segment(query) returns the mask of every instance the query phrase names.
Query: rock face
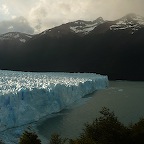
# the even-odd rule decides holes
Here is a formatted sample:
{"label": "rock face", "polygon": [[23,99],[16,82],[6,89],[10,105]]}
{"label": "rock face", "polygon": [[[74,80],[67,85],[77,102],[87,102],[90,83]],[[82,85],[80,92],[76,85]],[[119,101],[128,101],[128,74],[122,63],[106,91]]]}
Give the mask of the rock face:
{"label": "rock face", "polygon": [[103,74],[108,75],[110,79],[138,80],[144,80],[144,68],[143,64],[144,60],[143,54],[144,56],[144,18],[138,15],[134,14],[129,14],[119,19],[114,21],[104,21],[101,17],[94,21],[84,21],[80,20],[61,25],[57,27],[47,30],[39,34],[34,36],[30,39],[24,43],[24,41],[16,48],[11,45],[8,49],[4,48],[4,45],[0,48],[1,51],[2,47],[6,50],[0,52],[0,69],[8,69],[12,70],[48,72],[52,71],[71,72],[94,72]]}
{"label": "rock face", "polygon": [[63,109],[70,104],[79,99],[87,94],[91,93],[99,89],[102,89],[108,87],[108,80],[107,76],[103,76],[94,74],[90,74],[82,73],[84,74],[74,73],[33,73],[5,71],[0,71],[0,127],[0,131],[6,130],[6,129],[19,126],[33,122],[38,121],[39,119],[52,113],[58,112]]}

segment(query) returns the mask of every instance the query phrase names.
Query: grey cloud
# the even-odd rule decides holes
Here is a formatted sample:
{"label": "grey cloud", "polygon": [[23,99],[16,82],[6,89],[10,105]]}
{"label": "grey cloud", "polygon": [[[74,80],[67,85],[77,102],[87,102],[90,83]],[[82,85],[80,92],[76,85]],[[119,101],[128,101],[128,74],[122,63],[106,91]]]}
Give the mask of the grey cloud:
{"label": "grey cloud", "polygon": [[29,20],[31,24],[35,29],[35,31],[36,33],[44,30],[61,24],[67,22],[75,20],[80,19],[83,17],[81,16],[85,16],[84,12],[83,12],[85,8],[85,4],[87,0],[83,0],[83,2],[79,2],[82,0],[75,0],[75,2],[72,0],[66,1],[68,0],[57,0],[53,1],[49,0],[41,0],[36,6],[32,8],[29,14]]}
{"label": "grey cloud", "polygon": [[47,16],[47,12],[45,8],[46,7],[39,7],[35,10],[33,10],[33,17],[35,20],[36,25],[34,27],[38,33],[39,31],[40,33],[40,31],[42,27],[42,23],[43,19],[45,19]]}
{"label": "grey cloud", "polygon": [[105,18],[103,19],[113,20],[121,17],[129,13],[134,13],[138,14],[142,16],[144,16],[143,6],[144,4],[144,0],[106,0],[108,1],[102,0],[90,0],[89,7],[88,5],[89,12],[91,16],[94,16],[95,13],[96,17],[98,15],[100,15]]}
{"label": "grey cloud", "polygon": [[32,34],[34,33],[34,29],[30,26],[27,20],[23,17],[18,17],[16,18],[8,21],[4,21],[0,22],[0,34],[6,33],[9,32],[19,32]]}
{"label": "grey cloud", "polygon": [[70,4],[61,3],[60,5],[59,3],[59,7],[62,12],[70,12],[71,11],[71,7]]}
{"label": "grey cloud", "polygon": [[46,8],[44,7],[38,7],[33,13],[35,16],[36,14],[38,18],[42,18],[46,16],[47,14]]}

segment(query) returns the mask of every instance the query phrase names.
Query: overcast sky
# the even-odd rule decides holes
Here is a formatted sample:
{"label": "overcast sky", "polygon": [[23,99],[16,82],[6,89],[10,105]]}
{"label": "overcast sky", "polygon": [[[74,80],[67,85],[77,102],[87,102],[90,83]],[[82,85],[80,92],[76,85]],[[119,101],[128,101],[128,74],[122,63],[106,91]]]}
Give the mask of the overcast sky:
{"label": "overcast sky", "polygon": [[106,20],[113,20],[121,17],[129,13],[135,13],[139,15],[144,16],[144,0],[0,0],[0,34],[5,32],[12,31],[19,31],[29,33],[37,33],[49,28],[59,25],[63,23],[80,19],[87,20],[94,20],[99,17],[101,16],[102,17]]}

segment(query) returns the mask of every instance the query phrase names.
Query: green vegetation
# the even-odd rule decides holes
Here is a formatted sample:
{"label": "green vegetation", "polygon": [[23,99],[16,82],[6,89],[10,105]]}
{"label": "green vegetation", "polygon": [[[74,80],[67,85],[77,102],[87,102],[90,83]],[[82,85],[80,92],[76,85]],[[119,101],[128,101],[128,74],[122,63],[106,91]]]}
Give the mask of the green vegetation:
{"label": "green vegetation", "polygon": [[67,140],[68,139],[63,139],[59,136],[61,135],[55,134],[54,133],[51,137],[50,142],[50,144],[65,144]]}
{"label": "green vegetation", "polygon": [[25,131],[21,137],[19,143],[20,144],[41,144],[40,138],[39,140],[38,137],[36,134],[37,133]]}
{"label": "green vegetation", "polygon": [[[65,139],[61,138],[61,136],[57,134],[53,134],[51,137],[50,142],[50,144],[143,144],[144,142],[144,119],[140,119],[136,124],[131,124],[128,126],[124,126],[118,119],[115,115],[114,112],[110,112],[110,110],[109,109],[104,107],[100,112],[101,116],[100,117],[95,119],[91,124],[87,123],[86,122],[85,127],[82,134],[76,139]],[[20,143],[18,144],[41,144],[41,142],[38,138],[38,136],[34,133],[29,132],[25,131],[21,137],[20,139]]]}
{"label": "green vegetation", "polygon": [[3,140],[0,140],[0,144],[5,144],[1,141]]}
{"label": "green vegetation", "polygon": [[92,124],[85,124],[85,128],[79,138],[75,140],[73,140],[71,144],[127,144],[131,143],[130,140],[130,132],[129,128],[125,127],[121,122],[120,123],[114,113],[109,111],[109,109],[105,108],[103,108],[100,112],[101,116],[95,120],[94,120]]}

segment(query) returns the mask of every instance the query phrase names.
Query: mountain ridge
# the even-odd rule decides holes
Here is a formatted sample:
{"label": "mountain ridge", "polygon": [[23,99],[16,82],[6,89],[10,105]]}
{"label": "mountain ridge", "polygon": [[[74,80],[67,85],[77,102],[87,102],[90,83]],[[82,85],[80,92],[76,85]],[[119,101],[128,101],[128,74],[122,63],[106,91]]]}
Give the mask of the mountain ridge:
{"label": "mountain ridge", "polygon": [[[11,54],[0,52],[0,69],[5,69],[27,71],[39,71],[43,72],[54,71],[77,72],[93,72],[108,75],[110,79],[138,80],[144,80],[144,67],[142,66],[144,61],[143,54],[144,56],[144,51],[143,47],[144,43],[144,28],[143,17],[134,14],[130,14],[125,16],[120,19],[113,21],[104,21],[101,17],[94,21],[90,21],[86,22],[81,20],[68,23],[49,29],[41,33],[34,36],[26,42],[19,46],[15,52]],[[86,31],[88,27],[89,31]]]}

